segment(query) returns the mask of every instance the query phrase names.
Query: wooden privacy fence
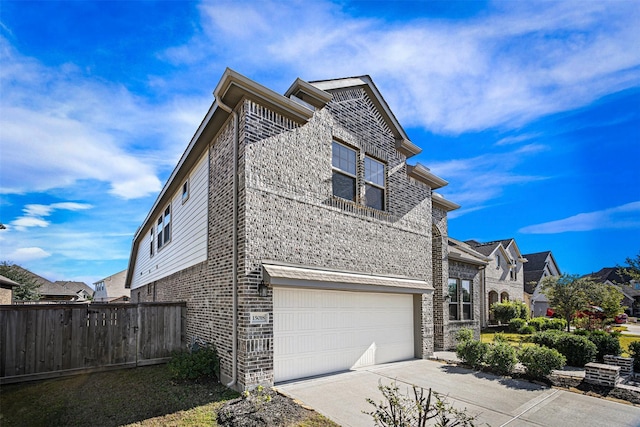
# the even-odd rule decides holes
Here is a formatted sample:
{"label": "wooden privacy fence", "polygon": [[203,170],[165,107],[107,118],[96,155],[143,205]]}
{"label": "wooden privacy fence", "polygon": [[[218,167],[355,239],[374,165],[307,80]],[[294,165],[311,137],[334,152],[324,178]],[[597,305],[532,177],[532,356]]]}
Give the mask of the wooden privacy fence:
{"label": "wooden privacy fence", "polygon": [[136,304],[108,304],[0,306],[0,384],[68,375],[124,367],[131,367],[167,362],[172,351],[184,348],[185,338],[186,303],[140,303]]}

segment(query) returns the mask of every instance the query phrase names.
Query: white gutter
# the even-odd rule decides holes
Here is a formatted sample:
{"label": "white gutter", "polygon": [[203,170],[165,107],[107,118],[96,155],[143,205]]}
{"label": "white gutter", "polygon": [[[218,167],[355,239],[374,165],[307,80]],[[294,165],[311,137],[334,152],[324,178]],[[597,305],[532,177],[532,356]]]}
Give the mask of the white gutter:
{"label": "white gutter", "polygon": [[232,379],[226,386],[230,388],[234,387],[237,383],[237,338],[238,318],[237,314],[238,308],[238,282],[237,280],[238,250],[238,152],[239,137],[238,136],[238,113],[222,102],[218,93],[214,92],[215,98],[219,107],[233,116],[233,123],[234,127],[233,132],[234,136],[233,141],[233,153],[234,157],[233,168],[233,235],[232,239],[233,243],[232,284],[233,303],[232,322]]}

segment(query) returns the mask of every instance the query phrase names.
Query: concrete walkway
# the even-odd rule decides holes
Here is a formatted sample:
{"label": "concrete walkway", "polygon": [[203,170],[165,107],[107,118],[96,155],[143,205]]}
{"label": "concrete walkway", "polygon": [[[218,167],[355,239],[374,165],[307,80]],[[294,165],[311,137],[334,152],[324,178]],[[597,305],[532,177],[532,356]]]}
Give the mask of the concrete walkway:
{"label": "concrete walkway", "polygon": [[588,427],[619,426],[640,427],[640,407],[582,395],[514,379],[473,371],[456,366],[428,360],[411,360],[407,361],[370,367],[328,376],[280,384],[276,386],[279,391],[309,406],[344,427],[373,426],[372,417],[361,412],[373,410],[373,406],[365,402],[368,397],[379,403],[382,396],[377,388],[380,381],[386,385],[395,380],[403,393],[409,392],[412,383],[426,389],[430,388],[446,396],[449,402],[459,409],[466,408],[468,414],[477,416],[476,425],[505,426],[556,426],[569,427],[573,426]]}

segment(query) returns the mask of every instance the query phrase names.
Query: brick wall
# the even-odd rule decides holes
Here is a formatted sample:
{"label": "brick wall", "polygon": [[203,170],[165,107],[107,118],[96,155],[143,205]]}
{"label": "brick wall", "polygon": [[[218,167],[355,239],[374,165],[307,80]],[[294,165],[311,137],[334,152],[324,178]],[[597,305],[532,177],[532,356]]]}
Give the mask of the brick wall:
{"label": "brick wall", "polygon": [[[401,275],[432,282],[431,246],[432,242],[431,193],[428,187],[406,176],[405,157],[396,151],[394,137],[362,90],[348,90],[315,114],[307,124],[301,126],[247,99],[238,106],[240,144],[239,148],[238,297],[238,388],[249,388],[257,384],[273,382],[273,324],[250,325],[249,313],[253,311],[272,312],[271,289],[267,297],[258,296],[258,287],[262,279],[261,261],[265,259],[384,275]],[[233,128],[231,118],[210,145],[208,260],[133,291],[132,300],[182,300],[187,302],[187,332],[189,340],[196,337],[216,343],[221,360],[222,380],[232,377],[232,277]],[[335,138],[360,150],[362,157],[367,153],[387,162],[387,210],[383,212],[335,200],[331,188],[331,143]],[[433,353],[433,298],[430,293],[415,298],[416,314],[422,323],[416,331],[422,338],[421,355],[426,358]],[[438,226],[446,234],[446,213],[437,217]],[[438,267],[438,278],[447,273]]]}
{"label": "brick wall", "polygon": [[[469,328],[473,330],[475,339],[480,339],[481,304],[482,304],[480,289],[481,273],[477,266],[456,261],[449,261],[448,265],[449,273],[449,277],[458,279],[471,280],[472,284],[472,320],[466,320],[450,321],[447,316],[445,323],[443,340],[444,344],[442,349],[447,350],[455,348],[456,344],[455,336],[460,329]],[[448,313],[448,306],[445,312]]]}

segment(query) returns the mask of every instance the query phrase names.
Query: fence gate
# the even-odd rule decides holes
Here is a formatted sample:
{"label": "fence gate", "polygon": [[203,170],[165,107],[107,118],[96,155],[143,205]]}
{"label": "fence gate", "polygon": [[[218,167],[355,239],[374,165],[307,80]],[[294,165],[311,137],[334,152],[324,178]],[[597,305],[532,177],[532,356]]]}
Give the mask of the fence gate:
{"label": "fence gate", "polygon": [[0,307],[0,384],[55,377],[125,367],[148,365],[167,361],[172,351],[184,348],[185,336],[186,303],[148,303],[126,304],[5,305]]}

